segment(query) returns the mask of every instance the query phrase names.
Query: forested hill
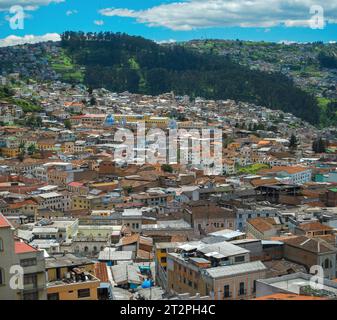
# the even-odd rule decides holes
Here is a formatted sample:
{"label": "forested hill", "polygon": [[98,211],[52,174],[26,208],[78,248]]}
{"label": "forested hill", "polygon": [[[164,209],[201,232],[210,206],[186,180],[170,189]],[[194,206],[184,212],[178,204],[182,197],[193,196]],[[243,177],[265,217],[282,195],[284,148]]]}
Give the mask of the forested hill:
{"label": "forested hill", "polygon": [[127,90],[134,93],[141,93],[154,95],[173,90],[178,95],[186,94],[194,97],[198,96],[210,99],[232,99],[256,103],[274,109],[280,109],[286,112],[290,112],[313,124],[317,124],[319,120],[319,110],[316,100],[309,94],[294,86],[293,82],[283,75],[276,73],[268,73],[252,70],[219,56],[208,54],[197,53],[181,46],[162,46],[152,41],[119,33],[99,33],[65,32],[62,36],[61,44],[67,55],[71,58],[73,63],[85,67],[84,82],[94,88],[102,87],[119,92]]}

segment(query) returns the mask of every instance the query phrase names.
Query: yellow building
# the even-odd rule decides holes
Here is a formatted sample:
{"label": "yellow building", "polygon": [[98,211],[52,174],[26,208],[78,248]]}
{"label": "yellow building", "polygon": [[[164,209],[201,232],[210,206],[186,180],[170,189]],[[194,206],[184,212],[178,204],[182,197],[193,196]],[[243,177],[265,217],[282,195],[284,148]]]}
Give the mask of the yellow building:
{"label": "yellow building", "polygon": [[114,120],[118,122],[124,119],[128,122],[138,122],[145,121],[150,118],[149,117],[148,115],[141,115],[133,114],[129,115],[118,114],[114,115],[113,116]]}
{"label": "yellow building", "polygon": [[156,266],[160,266],[162,268],[166,271],[167,265],[167,256],[169,252],[174,252],[174,251],[178,246],[182,244],[183,243],[173,242],[160,242],[155,244],[155,254]]}
{"label": "yellow building", "polygon": [[146,120],[146,127],[149,128],[163,128],[163,129],[168,127],[169,122],[169,118],[167,117],[151,117],[147,119]]}
{"label": "yellow building", "polygon": [[98,300],[97,290],[101,282],[94,276],[90,276],[90,280],[83,282],[78,282],[70,283],[59,281],[53,283],[49,283],[47,289],[47,299],[50,300]]}
{"label": "yellow building", "polygon": [[19,148],[1,148],[2,155],[5,157],[13,158],[17,158],[20,152]]}
{"label": "yellow building", "polygon": [[231,150],[232,151],[239,150],[241,146],[241,144],[237,142],[233,142],[229,144],[228,143],[227,149]]}
{"label": "yellow building", "polygon": [[98,189],[104,191],[112,191],[118,187],[118,182],[117,180],[115,181],[109,182],[95,183],[91,183],[90,186],[91,188]]}
{"label": "yellow building", "polygon": [[91,210],[98,209],[96,210],[103,209],[109,209],[107,208],[103,208],[102,203],[102,198],[98,196],[94,196],[88,195],[90,196],[84,195],[80,195],[72,197],[72,210]]}
{"label": "yellow building", "polygon": [[100,284],[100,280],[94,276],[95,269],[94,262],[86,258],[80,258],[70,254],[54,255],[46,259],[47,281],[47,300],[98,300],[97,290]]}
{"label": "yellow building", "polygon": [[64,153],[72,153],[70,154],[74,153],[74,142],[65,142],[63,143],[62,143],[61,147],[61,151]]}
{"label": "yellow building", "polygon": [[37,144],[37,148],[41,150],[45,150],[52,151],[56,150],[55,144],[55,140],[51,140],[45,139],[44,140],[38,141]]}

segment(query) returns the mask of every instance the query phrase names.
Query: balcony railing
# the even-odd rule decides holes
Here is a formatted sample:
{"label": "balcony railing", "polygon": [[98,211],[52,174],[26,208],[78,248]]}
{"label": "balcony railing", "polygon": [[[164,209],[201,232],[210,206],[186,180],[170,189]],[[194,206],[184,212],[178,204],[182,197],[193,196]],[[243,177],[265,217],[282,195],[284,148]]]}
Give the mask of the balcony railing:
{"label": "balcony railing", "polygon": [[239,290],[238,295],[238,296],[242,296],[247,294],[247,290],[245,289],[241,290]]}
{"label": "balcony railing", "polygon": [[223,298],[226,299],[230,299],[232,296],[232,292],[228,292],[224,293],[224,294]]}

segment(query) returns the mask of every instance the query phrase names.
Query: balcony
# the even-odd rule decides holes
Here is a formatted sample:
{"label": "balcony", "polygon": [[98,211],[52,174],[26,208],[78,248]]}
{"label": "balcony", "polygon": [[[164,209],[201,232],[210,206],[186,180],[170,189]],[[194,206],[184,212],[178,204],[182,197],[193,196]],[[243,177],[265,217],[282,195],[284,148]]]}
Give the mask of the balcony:
{"label": "balcony", "polygon": [[239,290],[238,295],[239,296],[245,296],[247,294],[247,290],[245,289],[241,290]]}
{"label": "balcony", "polygon": [[232,298],[232,292],[225,292],[223,298],[224,299],[228,299]]}

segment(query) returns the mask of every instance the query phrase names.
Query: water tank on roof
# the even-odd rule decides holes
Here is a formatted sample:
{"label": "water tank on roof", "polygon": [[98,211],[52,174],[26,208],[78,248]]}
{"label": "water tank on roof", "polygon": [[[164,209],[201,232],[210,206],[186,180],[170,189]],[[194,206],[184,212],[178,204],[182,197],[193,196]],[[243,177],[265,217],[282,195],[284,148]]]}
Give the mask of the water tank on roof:
{"label": "water tank on roof", "polygon": [[147,279],[146,281],[145,279],[141,286],[143,289],[150,288],[152,287],[152,281]]}

